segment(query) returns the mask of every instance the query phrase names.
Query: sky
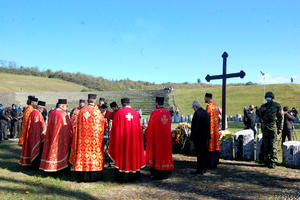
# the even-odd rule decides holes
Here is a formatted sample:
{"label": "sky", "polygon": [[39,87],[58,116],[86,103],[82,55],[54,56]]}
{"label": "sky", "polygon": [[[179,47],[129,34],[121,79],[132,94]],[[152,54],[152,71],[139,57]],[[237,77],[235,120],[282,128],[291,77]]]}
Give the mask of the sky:
{"label": "sky", "polygon": [[[266,73],[265,83],[289,83],[292,76],[295,83],[300,83],[300,0],[245,0],[241,1],[235,0],[162,0],[84,0],[0,0],[0,60],[14,61],[21,66],[37,66],[42,70],[50,69],[54,71],[79,72],[90,75],[103,77],[110,80],[126,79],[147,81],[156,83],[171,82],[196,82],[199,77],[203,84],[207,74],[216,75],[222,73],[222,55],[225,50],[229,54],[227,73],[234,73],[243,70],[247,73],[244,79],[236,78],[228,80],[228,83],[245,83],[250,81],[258,83],[264,83],[259,71]],[[217,80],[210,83],[218,84],[222,82]]]}

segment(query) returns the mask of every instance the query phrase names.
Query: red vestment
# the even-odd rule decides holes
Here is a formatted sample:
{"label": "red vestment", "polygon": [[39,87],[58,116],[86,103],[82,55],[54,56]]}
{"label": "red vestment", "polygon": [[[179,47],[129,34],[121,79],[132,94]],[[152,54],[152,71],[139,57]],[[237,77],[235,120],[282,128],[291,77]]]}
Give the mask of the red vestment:
{"label": "red vestment", "polygon": [[42,138],[42,134],[45,134],[46,130],[46,126],[42,115],[38,110],[34,110],[30,115],[29,117],[27,129],[25,136],[24,135],[24,140],[21,153],[20,164],[24,166],[28,165],[32,165],[31,164],[35,158],[39,155],[40,151],[41,144]]}
{"label": "red vestment", "polygon": [[108,111],[107,109],[105,116],[105,118],[108,118],[109,120],[113,120],[114,116],[116,112],[114,111]]}
{"label": "red vestment", "polygon": [[99,109],[95,106],[88,105],[80,110],[78,117],[77,128],[77,132],[73,134],[72,147],[70,157],[70,162],[73,166],[75,171],[89,172],[90,171],[102,171],[104,167],[104,163],[103,140],[104,132],[105,120]]}
{"label": "red vestment", "polygon": [[67,167],[68,167],[69,152],[71,141],[72,126],[69,118],[65,111],[58,109],[52,111],[49,117],[47,129],[44,141],[44,145],[41,160],[40,169],[49,172],[53,172],[58,171]]}
{"label": "red vestment", "polygon": [[73,128],[73,133],[77,132],[76,131],[77,123],[78,116],[80,111],[80,107],[79,109],[78,107],[74,109],[70,120]]}
{"label": "red vestment", "polygon": [[146,132],[146,163],[155,170],[173,170],[174,168],[173,160],[172,156],[171,135],[171,116],[169,111],[164,108],[155,109],[151,114],[150,118]]}
{"label": "red vestment", "polygon": [[209,151],[219,151],[220,149],[220,143],[219,136],[220,138],[219,131],[219,111],[218,107],[215,102],[211,102],[213,103],[208,104],[206,108],[206,110],[208,113],[210,117],[210,130],[211,138],[209,141]]}
{"label": "red vestment", "polygon": [[127,172],[125,173],[140,171],[141,168],[145,166],[144,144],[143,139],[143,133],[138,112],[128,107],[120,109],[116,112],[113,120],[112,129],[110,135],[109,147],[108,152],[111,158],[113,159],[115,167],[121,172]]}
{"label": "red vestment", "polygon": [[18,145],[21,146],[23,145],[25,134],[26,136],[28,121],[29,117],[31,113],[34,109],[32,105],[28,105],[25,109],[23,115],[22,124],[20,136],[19,140]]}

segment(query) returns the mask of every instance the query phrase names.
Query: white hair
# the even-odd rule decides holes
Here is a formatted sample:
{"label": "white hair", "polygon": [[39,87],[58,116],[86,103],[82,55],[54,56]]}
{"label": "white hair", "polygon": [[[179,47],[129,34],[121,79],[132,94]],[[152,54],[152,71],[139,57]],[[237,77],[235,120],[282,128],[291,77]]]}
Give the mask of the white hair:
{"label": "white hair", "polygon": [[201,107],[201,103],[197,100],[195,100],[192,104],[193,107],[200,108]]}

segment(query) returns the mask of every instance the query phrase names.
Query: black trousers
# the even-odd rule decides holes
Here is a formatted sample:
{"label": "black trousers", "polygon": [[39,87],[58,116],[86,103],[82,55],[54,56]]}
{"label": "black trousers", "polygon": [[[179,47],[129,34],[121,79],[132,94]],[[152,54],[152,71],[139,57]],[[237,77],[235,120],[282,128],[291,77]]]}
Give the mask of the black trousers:
{"label": "black trousers", "polygon": [[16,138],[18,134],[17,132],[18,130],[18,121],[14,120],[12,121],[11,122],[12,131],[11,134],[11,138]]}
{"label": "black trousers", "polygon": [[285,128],[282,133],[282,145],[285,141],[287,136],[288,140],[288,141],[292,141],[292,131],[294,130],[289,129],[285,130]]}
{"label": "black trousers", "polygon": [[208,154],[209,164],[208,168],[212,169],[216,169],[218,164],[219,164],[219,161],[220,155],[219,151],[210,151]]}
{"label": "black trousers", "polygon": [[22,125],[22,120],[18,120],[17,125],[17,138],[20,138],[20,136]]}
{"label": "black trousers", "polygon": [[209,152],[207,148],[206,144],[198,145],[200,144],[195,144],[196,153],[197,157],[197,170],[199,171],[209,168],[209,160],[208,155],[209,157]]}

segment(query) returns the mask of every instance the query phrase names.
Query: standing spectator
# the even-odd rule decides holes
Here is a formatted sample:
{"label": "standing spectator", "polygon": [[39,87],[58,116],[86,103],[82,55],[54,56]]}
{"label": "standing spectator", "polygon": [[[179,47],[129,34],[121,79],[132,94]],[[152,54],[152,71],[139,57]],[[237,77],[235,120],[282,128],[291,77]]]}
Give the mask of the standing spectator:
{"label": "standing spectator", "polygon": [[244,123],[245,129],[252,129],[254,133],[254,138],[255,138],[257,133],[256,120],[256,116],[254,111],[255,107],[252,103],[249,107],[250,108],[244,108],[244,121],[243,119]]}
{"label": "standing spectator", "polygon": [[0,120],[1,126],[2,137],[1,138],[5,140],[8,140],[8,126],[11,119],[9,108],[5,108],[2,113],[1,118],[1,122]]}
{"label": "standing spectator", "polygon": [[15,138],[19,137],[21,128],[21,126],[20,122],[23,116],[23,113],[22,112],[17,105],[13,104],[11,114],[12,119],[11,123],[12,129],[11,137],[14,138]]}
{"label": "standing spectator", "polygon": [[291,112],[289,112],[288,108],[286,105],[283,109],[284,113],[284,124],[282,134],[282,145],[285,141],[286,137],[288,138],[288,141],[292,141],[292,135],[293,129],[294,125],[293,127],[293,122],[295,118],[295,113]]}

